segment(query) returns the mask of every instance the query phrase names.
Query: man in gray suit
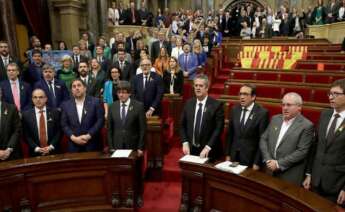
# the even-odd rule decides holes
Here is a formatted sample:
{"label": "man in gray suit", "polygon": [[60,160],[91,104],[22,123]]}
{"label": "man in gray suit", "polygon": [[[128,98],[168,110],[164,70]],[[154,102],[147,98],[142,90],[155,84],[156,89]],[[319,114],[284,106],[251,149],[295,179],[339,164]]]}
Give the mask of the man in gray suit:
{"label": "man in gray suit", "polygon": [[307,162],[306,158],[313,140],[314,134],[313,124],[301,114],[302,103],[302,99],[300,95],[296,93],[288,93],[283,97],[282,104],[282,114],[277,115],[272,118],[271,122],[265,132],[261,137],[260,143],[260,147],[266,168],[275,176],[300,186],[304,177],[304,173]]}
{"label": "man in gray suit", "polygon": [[334,81],[328,94],[330,103],[331,109],[325,109],[320,115],[318,131],[317,133],[318,137],[318,141],[313,147],[307,170],[307,176],[303,184],[304,188],[308,189],[312,188],[313,191],[326,198],[343,206],[345,202],[345,92],[345,79]]}

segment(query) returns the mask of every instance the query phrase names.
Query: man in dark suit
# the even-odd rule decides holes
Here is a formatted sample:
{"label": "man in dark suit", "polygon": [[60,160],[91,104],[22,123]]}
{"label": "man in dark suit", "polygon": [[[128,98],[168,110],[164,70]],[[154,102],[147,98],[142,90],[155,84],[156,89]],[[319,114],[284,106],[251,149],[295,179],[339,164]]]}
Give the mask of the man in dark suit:
{"label": "man in dark suit", "polygon": [[82,61],[88,61],[88,58],[85,56],[80,54],[80,47],[77,45],[73,45],[72,50],[73,54],[71,55],[73,62],[74,66],[73,67],[74,72],[77,73],[78,73],[79,62],[80,63]]}
{"label": "man in dark suit", "polygon": [[145,112],[144,107],[142,103],[131,98],[130,99],[131,91],[131,84],[127,81],[120,81],[117,86],[117,95],[119,100],[115,102],[111,105],[109,109],[107,126],[108,132],[108,142],[111,153],[117,149],[130,149],[137,152],[138,158],[136,165],[136,171],[137,177],[136,181],[138,184],[138,190],[139,195],[136,201],[137,204],[140,208],[142,205],[143,183],[141,171],[143,164],[143,153],[145,145],[144,140],[145,133],[146,129],[146,123]]}
{"label": "man in dark suit", "polygon": [[112,64],[111,60],[105,57],[104,56],[104,47],[100,45],[97,45],[96,48],[96,53],[95,57],[101,66],[101,69],[107,72],[108,72],[109,68]]}
{"label": "man in dark suit", "polygon": [[344,206],[345,194],[345,135],[345,79],[334,81],[331,86],[329,94],[330,105],[332,109],[325,109],[320,116],[317,135],[318,139],[313,148],[313,149],[307,170],[307,176],[303,184],[306,189],[311,189],[320,195],[332,201]]}
{"label": "man in dark suit", "polygon": [[6,66],[11,63],[16,63],[19,67],[20,65],[20,61],[10,55],[9,52],[9,47],[7,42],[5,41],[0,41],[0,57],[1,55],[0,62],[0,81],[7,80],[7,73]]}
{"label": "man in dark suit", "polygon": [[69,152],[76,152],[95,151],[99,150],[102,143],[100,139],[100,130],[102,129],[104,122],[104,110],[99,99],[97,98],[86,95],[86,86],[84,82],[80,79],[74,79],[71,84],[71,90],[73,97],[69,100],[61,104],[62,113],[61,118],[61,125],[65,135],[69,138],[68,147]]}
{"label": "man in dark suit", "polygon": [[134,77],[132,82],[133,90],[133,97],[144,104],[144,108],[146,112],[146,117],[150,117],[153,115],[160,115],[160,104],[164,94],[164,87],[162,78],[156,73],[150,71],[151,67],[151,61],[148,59],[143,59],[140,64],[142,69],[143,73],[139,74]]}
{"label": "man in dark suit", "polygon": [[160,53],[160,49],[163,47],[165,47],[169,55],[171,55],[171,46],[169,42],[165,40],[165,33],[162,31],[161,30],[158,34],[158,41],[153,42],[151,48],[151,58],[153,62],[154,62],[159,55]]}
{"label": "man in dark suit", "polygon": [[55,109],[47,107],[46,102],[47,104],[48,99],[44,90],[40,89],[35,89],[32,94],[33,108],[22,113],[22,122],[24,135],[26,140],[29,145],[30,156],[38,156],[52,154],[57,152],[59,148],[59,144],[61,136],[60,117],[60,112]]}
{"label": "man in dark suit", "polygon": [[130,2],[130,7],[127,9],[126,14],[126,24],[131,25],[141,25],[141,23],[140,16],[138,12],[135,8],[135,4],[134,2]]}
{"label": "man in dark suit", "polygon": [[255,104],[256,96],[256,86],[251,84],[244,84],[240,90],[239,96],[240,104],[235,105],[233,106],[229,115],[229,127],[227,139],[227,150],[226,154],[228,160],[239,162],[242,165],[251,166],[254,170],[258,170],[261,164],[261,153],[259,147],[260,137],[264,132],[269,122],[269,115],[267,110],[256,103]]}
{"label": "man in dark suit", "polygon": [[123,80],[130,81],[135,74],[132,66],[129,62],[125,60],[126,56],[126,51],[125,53],[124,49],[119,49],[117,55],[118,55],[118,59],[115,63],[114,61],[114,66],[121,70],[121,79]]}
{"label": "man in dark suit", "polygon": [[34,84],[42,79],[42,68],[44,64],[43,60],[42,59],[42,52],[39,50],[34,49],[33,51],[32,49],[32,62],[30,63],[28,68],[23,72],[23,77],[26,82],[30,84],[30,86],[34,86]]}
{"label": "man in dark suit", "polygon": [[46,64],[42,67],[43,73],[43,79],[35,83],[34,88],[38,88],[42,89],[45,93],[47,97],[47,106],[52,108],[56,108],[60,109],[60,106],[62,102],[67,101],[70,97],[69,92],[64,82],[58,79],[54,78],[55,76],[55,71],[54,67],[48,64]]}
{"label": "man in dark suit", "polygon": [[220,137],[224,127],[224,112],[222,103],[214,99],[208,95],[209,82],[206,75],[198,75],[194,80],[194,87],[195,97],[187,101],[182,112],[180,134],[183,148],[183,153],[186,155],[196,155],[202,157],[209,157],[213,159],[219,158],[222,154]]}
{"label": "man in dark suit", "polygon": [[292,92],[284,95],[282,102],[282,108],[283,114],[279,114],[272,117],[271,122],[262,136],[260,142],[260,147],[264,162],[268,171],[277,177],[300,186],[303,180],[307,161],[307,156],[314,138],[314,131],[313,124],[301,114],[302,105],[303,103],[300,95]]}
{"label": "man in dark suit", "polygon": [[21,154],[20,143],[20,137],[21,125],[20,120],[17,109],[14,105],[1,101],[2,94],[2,90],[0,88],[0,160],[9,160],[16,159],[20,158]]}
{"label": "man in dark suit", "polygon": [[78,74],[79,72],[79,79],[81,79],[84,83],[86,85],[87,91],[87,95],[95,97],[97,92],[96,85],[96,81],[93,77],[91,73],[89,71],[89,67],[87,62],[80,62],[79,65]]}
{"label": "man in dark suit", "polygon": [[18,111],[22,111],[30,108],[31,106],[31,86],[25,82],[24,82],[18,78],[19,74],[19,68],[17,64],[15,63],[10,63],[7,67],[7,72],[8,80],[5,80],[0,83],[0,88],[2,89],[3,93],[3,101],[16,106]]}

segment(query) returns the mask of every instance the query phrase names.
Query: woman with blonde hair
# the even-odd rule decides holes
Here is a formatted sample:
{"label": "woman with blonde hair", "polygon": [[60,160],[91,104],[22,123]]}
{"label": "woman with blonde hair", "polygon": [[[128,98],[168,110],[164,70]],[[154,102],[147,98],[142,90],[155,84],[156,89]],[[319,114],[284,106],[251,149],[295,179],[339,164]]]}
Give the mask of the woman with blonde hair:
{"label": "woman with blonde hair", "polygon": [[73,70],[73,62],[72,58],[68,55],[66,55],[62,57],[61,62],[62,66],[60,70],[57,71],[57,78],[65,82],[67,88],[70,90],[71,84],[73,80],[77,77],[77,75]]}
{"label": "woman with blonde hair", "polygon": [[163,76],[163,72],[168,69],[169,65],[169,56],[166,48],[165,47],[161,47],[163,48],[160,48],[160,53],[153,66],[154,66],[157,72],[160,76]]}
{"label": "woman with blonde hair", "polygon": [[164,89],[165,93],[176,94],[182,94],[183,86],[184,79],[183,72],[180,68],[178,63],[178,59],[175,57],[171,57],[169,60],[169,67],[163,74]]}
{"label": "woman with blonde hair", "polygon": [[205,65],[207,57],[206,53],[203,50],[203,48],[200,40],[196,39],[195,39],[193,43],[193,52],[197,57],[198,64],[198,68],[203,68]]}
{"label": "woman with blonde hair", "polygon": [[85,40],[81,40],[79,41],[80,55],[81,55],[85,56],[88,60],[92,58],[92,54],[90,50],[87,48],[87,44]]}

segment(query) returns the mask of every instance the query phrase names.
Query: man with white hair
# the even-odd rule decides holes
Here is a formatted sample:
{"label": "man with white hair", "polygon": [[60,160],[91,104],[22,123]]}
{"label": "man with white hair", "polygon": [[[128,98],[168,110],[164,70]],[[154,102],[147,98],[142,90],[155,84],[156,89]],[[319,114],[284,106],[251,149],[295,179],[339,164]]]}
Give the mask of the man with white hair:
{"label": "man with white hair", "polygon": [[300,186],[304,178],[304,173],[307,162],[307,156],[313,140],[314,132],[313,124],[301,114],[301,111],[303,102],[301,97],[299,94],[291,92],[284,95],[282,102],[282,114],[280,114],[273,116],[269,126],[261,137],[260,144],[260,148],[262,153],[263,161],[266,165],[267,170],[272,173],[272,175]]}

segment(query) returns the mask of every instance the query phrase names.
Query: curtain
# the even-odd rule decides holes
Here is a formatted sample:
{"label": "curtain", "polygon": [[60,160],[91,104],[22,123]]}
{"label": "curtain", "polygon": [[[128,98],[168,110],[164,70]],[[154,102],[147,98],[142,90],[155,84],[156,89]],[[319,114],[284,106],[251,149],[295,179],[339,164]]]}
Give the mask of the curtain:
{"label": "curtain", "polygon": [[20,0],[31,28],[34,33],[41,41],[42,45],[46,43],[51,43],[50,21],[49,15],[48,4],[46,0]]}

